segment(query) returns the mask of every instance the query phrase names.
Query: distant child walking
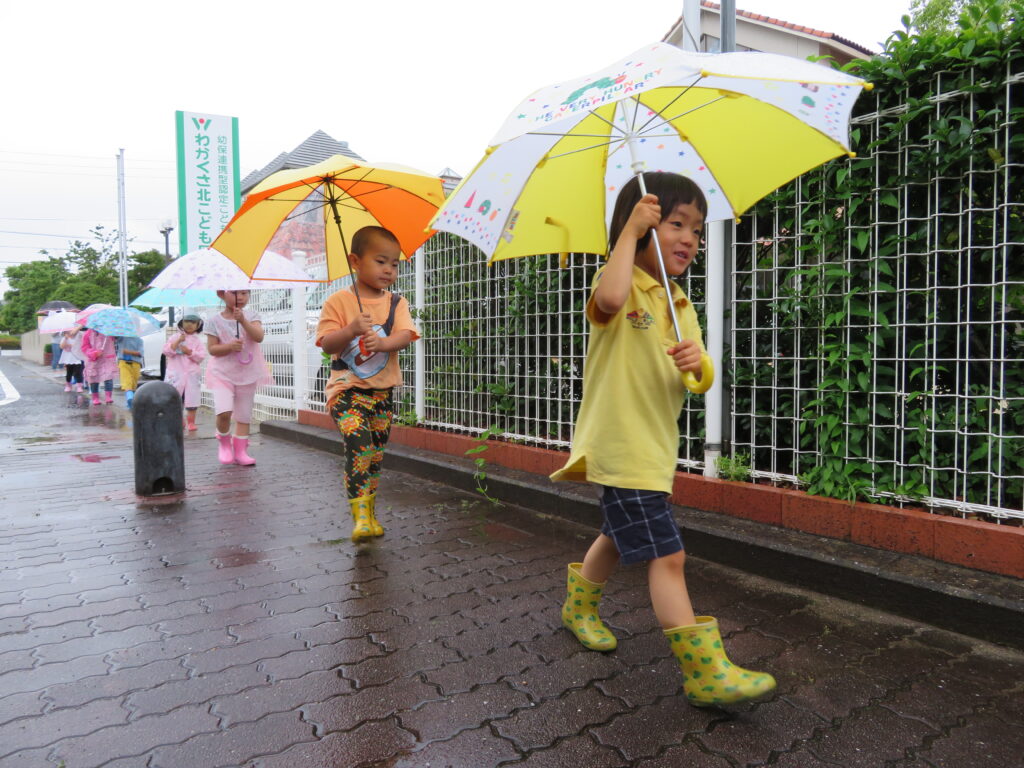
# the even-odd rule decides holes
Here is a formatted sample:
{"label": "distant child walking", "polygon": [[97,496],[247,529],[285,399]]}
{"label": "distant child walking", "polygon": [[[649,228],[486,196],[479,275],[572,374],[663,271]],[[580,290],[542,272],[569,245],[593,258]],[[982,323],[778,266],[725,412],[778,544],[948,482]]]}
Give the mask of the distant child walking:
{"label": "distant child walking", "polygon": [[77,327],[62,333],[60,344],[60,363],[65,366],[66,383],[64,391],[69,393],[73,388],[80,394],[83,390],[84,374],[83,370],[85,358],[82,348],[82,337],[81,328]]}
{"label": "distant child walking", "polygon": [[114,339],[91,329],[86,329],[82,339],[82,350],[85,356],[84,373],[92,394],[92,404],[99,405],[99,385],[102,381],[105,391],[105,402],[110,405],[113,401],[112,394],[114,377],[118,375],[118,366]]}
{"label": "distant child walking", "polygon": [[125,404],[127,408],[131,408],[135,392],[137,388],[143,359],[144,346],[141,338],[133,336],[115,337],[115,347],[117,355],[120,378],[120,387],[125,393]]}
{"label": "distant child walking", "polygon": [[376,517],[375,504],[385,448],[390,432],[393,415],[392,390],[402,382],[397,353],[419,338],[419,332],[412,320],[407,300],[388,290],[397,278],[401,253],[397,237],[387,229],[370,225],[357,231],[352,239],[350,263],[354,278],[353,286],[335,292],[324,303],[317,331],[317,344],[332,357],[330,378],[325,389],[328,411],[338,426],[344,446],[344,481],[353,520],[352,540],[356,542],[383,534],[383,529]]}
{"label": "distant child walking", "polygon": [[167,360],[165,380],[176,388],[183,401],[186,413],[186,429],[191,432],[197,430],[196,421],[197,410],[200,404],[201,388],[200,378],[202,361],[207,357],[207,351],[200,336],[204,326],[202,319],[196,314],[186,314],[177,324],[179,331],[170,337],[163,348],[163,353]]}
{"label": "distant child walking", "polygon": [[[668,501],[677,462],[679,439],[677,421],[685,395],[681,372],[700,374],[704,352],[696,312],[682,291],[673,283],[671,305],[663,289],[651,228],[655,231],[668,275],[681,276],[697,255],[707,209],[702,190],[689,179],[673,173],[644,173],[648,194],[641,196],[638,178],[631,179],[619,192],[610,225],[608,262],[595,276],[586,310],[590,331],[581,405],[568,464],[550,476],[555,480],[591,481],[601,487],[602,530],[580,563],[569,563],[562,622],[587,649],[612,651],[618,643],[597,613],[607,579],[618,564],[646,562],[652,606],[683,672],[686,698],[696,706],[713,706],[758,698],[776,687],[769,674],[748,671],[731,663],[725,654],[716,618],[695,616],[684,577],[684,542]],[[669,311],[677,316],[685,341],[676,343]]]}
{"label": "distant child walking", "polygon": [[[219,462],[224,464],[254,465],[256,461],[248,453],[251,416],[256,387],[274,383],[260,345],[265,335],[258,313],[245,309],[250,297],[249,290],[220,291],[216,293],[226,305],[221,312],[208,317],[204,326],[210,358],[206,370],[206,382],[213,394],[216,420]],[[230,432],[232,417],[235,423],[234,437]]]}

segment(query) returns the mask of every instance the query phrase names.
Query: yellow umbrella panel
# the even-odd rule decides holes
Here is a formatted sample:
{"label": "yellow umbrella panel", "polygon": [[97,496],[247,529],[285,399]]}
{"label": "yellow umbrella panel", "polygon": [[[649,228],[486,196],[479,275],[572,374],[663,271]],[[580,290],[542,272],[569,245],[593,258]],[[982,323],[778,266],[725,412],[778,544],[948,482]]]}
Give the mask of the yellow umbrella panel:
{"label": "yellow umbrella panel", "polygon": [[337,155],[321,163],[304,168],[281,171],[270,176],[254,188],[238,211],[212,245],[251,276],[268,246],[283,227],[295,222],[304,222],[319,233],[318,243],[326,257],[328,281],[349,274],[348,256],[352,235],[364,226],[381,226],[392,232],[397,238],[404,258],[408,258],[434,233],[427,226],[444,199],[442,180],[407,167],[390,164],[368,165],[344,156]]}

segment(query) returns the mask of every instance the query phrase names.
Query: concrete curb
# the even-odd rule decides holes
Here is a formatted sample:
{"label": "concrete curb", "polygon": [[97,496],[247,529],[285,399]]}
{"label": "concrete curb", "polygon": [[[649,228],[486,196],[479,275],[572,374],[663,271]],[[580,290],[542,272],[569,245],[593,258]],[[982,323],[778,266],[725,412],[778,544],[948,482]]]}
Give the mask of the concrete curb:
{"label": "concrete curb", "polygon": [[[1014,578],[978,571],[921,557],[890,552],[843,541],[690,508],[675,507],[689,552],[693,556],[823,593],[991,642],[1024,649],[1024,583]],[[546,478],[489,464],[485,481],[490,495],[502,501],[598,529],[602,520],[597,500],[586,486],[571,484],[553,485]],[[469,492],[477,492],[473,461],[394,444],[388,446],[386,468],[431,479]],[[261,424],[261,434],[341,455],[339,437],[321,428],[282,421],[268,421]]]}

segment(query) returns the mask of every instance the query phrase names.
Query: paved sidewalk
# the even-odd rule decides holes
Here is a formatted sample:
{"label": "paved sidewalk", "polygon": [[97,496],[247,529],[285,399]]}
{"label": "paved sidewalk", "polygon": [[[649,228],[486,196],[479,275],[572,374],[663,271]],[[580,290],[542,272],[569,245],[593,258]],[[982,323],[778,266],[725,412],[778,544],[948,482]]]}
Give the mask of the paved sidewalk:
{"label": "paved sidewalk", "polygon": [[134,496],[130,415],[118,406],[83,406],[39,366],[3,358],[0,368],[24,396],[0,413],[0,767],[131,768],[450,766],[643,766],[818,768],[824,766],[976,768],[1018,766],[1024,747],[1024,654],[693,559],[687,572],[698,609],[719,617],[731,656],[739,663],[774,673],[780,685],[773,699],[732,712],[691,708],[679,697],[681,679],[648,604],[642,568],[622,569],[607,593],[605,616],[621,640],[617,651],[604,655],[585,651],[559,624],[566,561],[579,558],[594,533],[588,528],[523,509],[492,506],[478,496],[407,474],[387,472],[379,504],[387,535],[371,544],[351,545],[341,505],[337,457],[265,436],[253,440],[256,468],[218,466],[209,415],[199,435],[186,438],[187,494],[148,501]]}

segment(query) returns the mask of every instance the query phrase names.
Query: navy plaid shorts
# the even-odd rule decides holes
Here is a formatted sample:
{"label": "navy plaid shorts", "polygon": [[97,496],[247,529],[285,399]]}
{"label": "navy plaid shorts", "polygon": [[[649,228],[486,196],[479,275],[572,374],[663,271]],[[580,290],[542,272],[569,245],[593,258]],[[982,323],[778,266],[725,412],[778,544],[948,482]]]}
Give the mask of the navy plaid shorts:
{"label": "navy plaid shorts", "polygon": [[613,540],[623,564],[647,561],[673,554],[684,549],[681,532],[668,503],[668,493],[602,486],[601,507],[604,519],[601,532]]}

